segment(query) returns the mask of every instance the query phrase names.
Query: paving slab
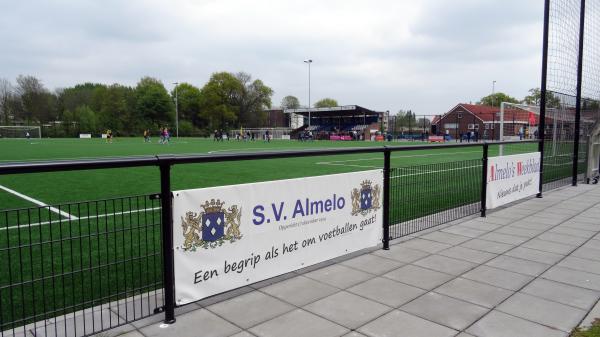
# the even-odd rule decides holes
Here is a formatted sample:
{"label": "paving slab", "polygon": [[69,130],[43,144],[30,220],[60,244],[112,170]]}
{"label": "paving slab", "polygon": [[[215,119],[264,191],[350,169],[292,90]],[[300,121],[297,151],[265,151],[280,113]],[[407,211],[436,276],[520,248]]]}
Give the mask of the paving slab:
{"label": "paving slab", "polygon": [[572,256],[568,256],[557,264],[559,266],[591,273],[600,274],[600,261],[593,260]]}
{"label": "paving slab", "polygon": [[446,282],[455,276],[412,265],[406,265],[384,275],[385,277],[426,290],[430,290]]}
{"label": "paving slab", "polygon": [[584,238],[589,238],[595,235],[597,233],[594,231],[590,231],[572,228],[560,225],[548,231],[550,232],[569,235]]}
{"label": "paving slab", "polygon": [[541,263],[553,265],[559,261],[564,258],[564,255],[554,253],[546,252],[528,248],[525,248],[520,246],[513,249],[503,254],[504,255],[510,256],[533,261]]}
{"label": "paving slab", "polygon": [[570,332],[579,322],[586,315],[587,311],[562,304],[537,297],[522,293],[516,293],[496,308],[497,310],[508,314],[535,322],[555,329],[559,329],[566,332]]}
{"label": "paving slab", "polygon": [[313,271],[304,275],[305,276],[341,289],[344,289],[365,281],[371,278],[375,277],[375,275],[371,274],[338,264]]}
{"label": "paving slab", "polygon": [[453,245],[456,245],[469,240],[472,238],[466,236],[447,233],[439,231],[435,231],[422,236],[421,238],[442,243]]}
{"label": "paving slab", "polygon": [[250,331],[258,337],[279,337],[283,336],[290,337],[318,336],[327,337],[334,337],[341,336],[350,330],[339,325],[301,309],[295,310],[251,328]]}
{"label": "paving slab", "polygon": [[177,322],[163,329],[160,324],[154,324],[140,329],[141,333],[146,337],[170,336],[185,337],[196,337],[200,335],[208,337],[228,337],[242,330],[241,329],[222,318],[212,313],[205,309],[201,309],[177,316]]}
{"label": "paving slab", "polygon": [[580,246],[588,239],[566,234],[547,232],[538,236],[539,239],[547,241],[555,242],[563,244],[575,246]]}
{"label": "paving slab", "polygon": [[485,265],[491,266],[497,268],[511,271],[531,276],[538,276],[546,270],[551,267],[551,265],[518,258],[505,255],[502,255],[487,262]]}
{"label": "paving slab", "polygon": [[571,256],[589,259],[591,260],[600,261],[600,250],[598,249],[591,248],[587,247],[580,247],[571,254]]}
{"label": "paving slab", "polygon": [[463,278],[472,279],[470,280],[481,282],[502,288],[515,291],[519,289],[533,279],[533,277],[520,274],[504,270],[482,265],[462,275]]}
{"label": "paving slab", "polygon": [[455,336],[458,331],[449,328],[398,310],[395,310],[359,328],[358,331],[368,336],[387,337],[448,337]]}
{"label": "paving slab", "polygon": [[343,291],[312,303],[304,307],[305,310],[311,312],[352,330],[356,329],[366,323],[392,310],[391,307],[375,302],[348,292]]}
{"label": "paving slab", "polygon": [[501,227],[506,224],[498,224],[490,222],[490,220],[486,218],[477,218],[477,219],[466,221],[460,224],[461,226],[475,229],[483,231],[492,231],[497,229]]}
{"label": "paving slab", "polygon": [[353,268],[373,274],[380,275],[390,271],[398,268],[405,264],[395,260],[382,257],[372,254],[365,254],[358,257],[342,262],[342,265],[348,266]]}
{"label": "paving slab", "polygon": [[538,278],[521,290],[521,292],[549,300],[586,310],[588,310],[596,303],[600,296],[600,292],[587,289],[544,279]]}
{"label": "paving slab", "polygon": [[390,250],[378,250],[372,253],[375,255],[395,260],[406,263],[410,263],[430,255],[429,253],[414,249],[407,248],[400,244],[390,245]]}
{"label": "paving slab", "polygon": [[546,279],[569,284],[580,287],[597,291],[600,291],[600,275],[566,268],[557,266],[554,266],[540,276]]}
{"label": "paving slab", "polygon": [[401,307],[400,310],[404,311],[429,320],[442,325],[447,326],[460,331],[466,328],[488,312],[488,309],[474,304],[432,292],[430,292],[422,296]]}
{"label": "paving slab", "polygon": [[465,331],[478,337],[565,337],[565,333],[559,330],[552,329],[536,323],[497,311],[493,310]]}
{"label": "paving slab", "polygon": [[256,336],[246,331],[242,331],[240,332],[235,334],[229,337],[256,337]]}
{"label": "paving slab", "polygon": [[463,278],[457,278],[435,289],[434,292],[472,303],[488,308],[492,308],[513,294],[513,292],[508,290]]}
{"label": "paving slab", "polygon": [[416,238],[403,243],[404,248],[410,248],[415,249],[432,254],[448,248],[452,247],[452,245],[424,239]]}
{"label": "paving slab", "polygon": [[290,311],[294,309],[293,305],[288,304],[273,297],[257,291],[255,291],[206,307],[210,311],[245,329],[253,326]]}
{"label": "paving slab", "polygon": [[531,229],[515,227],[510,225],[499,228],[492,233],[499,233],[506,234],[528,238],[532,238],[542,233],[543,231],[544,230],[535,229]]}
{"label": "paving slab", "polygon": [[377,277],[347,289],[347,291],[392,307],[397,307],[410,301],[426,292],[425,290],[405,284],[387,278]]}
{"label": "paving slab", "polygon": [[504,243],[512,245],[518,245],[528,240],[528,238],[509,234],[505,234],[495,231],[481,236],[479,239],[491,241],[496,242]]}
{"label": "paving slab", "polygon": [[478,250],[490,253],[499,254],[503,253],[513,248],[514,245],[491,241],[478,239],[474,239],[461,244],[460,246],[467,248]]}
{"label": "paving slab", "polygon": [[459,275],[477,266],[478,265],[474,263],[439,255],[432,255],[427,257],[413,263],[415,265],[448,274],[455,275]]}
{"label": "paving slab", "polygon": [[459,235],[474,238],[478,237],[488,232],[488,231],[457,225],[455,225],[441,230],[441,233],[442,232]]}
{"label": "paving slab", "polygon": [[576,247],[569,245],[548,241],[535,238],[525,243],[521,246],[523,247],[543,251],[566,255],[572,252]]}
{"label": "paving slab", "polygon": [[[599,241],[596,237],[582,245],[582,247],[590,248],[600,250],[600,239]],[[600,219],[598,220],[599,222],[600,220]]]}
{"label": "paving slab", "polygon": [[337,288],[314,280],[303,276],[297,276],[297,277],[290,279],[262,288],[261,291],[279,299],[297,306],[302,306],[324,297],[331,295],[340,290]]}
{"label": "paving slab", "polygon": [[439,252],[437,254],[457,259],[466,261],[480,264],[490,260],[497,256],[497,254],[490,253],[463,247],[459,246],[455,246]]}

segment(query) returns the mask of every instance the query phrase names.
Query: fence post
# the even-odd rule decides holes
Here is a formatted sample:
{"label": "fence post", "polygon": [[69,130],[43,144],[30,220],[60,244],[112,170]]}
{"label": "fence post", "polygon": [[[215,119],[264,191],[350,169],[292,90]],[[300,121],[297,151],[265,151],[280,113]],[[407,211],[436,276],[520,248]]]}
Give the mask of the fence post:
{"label": "fence post", "polygon": [[582,89],[582,72],[583,56],[585,24],[585,8],[586,4],[585,0],[581,0],[580,7],[579,47],[578,56],[577,76],[576,97],[576,107],[575,124],[573,153],[572,174],[572,186],[577,186],[578,174],[579,149],[580,133]]}
{"label": "fence post", "polygon": [[[538,129],[538,136],[540,141],[538,145],[538,150],[540,153],[540,172],[539,187],[537,197],[542,199],[543,189],[543,178],[545,142],[546,115],[547,95],[547,83],[548,61],[549,37],[550,0],[544,0],[544,18],[543,33],[542,68],[541,80],[540,99],[540,113]],[[553,121],[553,125],[557,122]]]}
{"label": "fence post", "polygon": [[164,307],[165,315],[164,323],[168,324],[172,324],[176,321],[174,312],[175,306],[174,279],[174,265],[173,242],[172,204],[172,198],[170,176],[171,164],[167,161],[165,162],[160,162],[161,192],[162,224],[162,242],[163,264]]}
{"label": "fence post", "polygon": [[389,234],[390,218],[390,159],[391,151],[385,145],[384,156],[384,166],[383,173],[384,177],[383,188],[383,196],[384,194],[383,203],[383,250],[389,250],[390,232]]}
{"label": "fence post", "polygon": [[480,200],[481,208],[481,217],[486,217],[487,199],[487,177],[488,171],[487,173],[488,163],[488,156],[489,144],[484,142],[483,147],[482,169],[481,192],[481,202]]}

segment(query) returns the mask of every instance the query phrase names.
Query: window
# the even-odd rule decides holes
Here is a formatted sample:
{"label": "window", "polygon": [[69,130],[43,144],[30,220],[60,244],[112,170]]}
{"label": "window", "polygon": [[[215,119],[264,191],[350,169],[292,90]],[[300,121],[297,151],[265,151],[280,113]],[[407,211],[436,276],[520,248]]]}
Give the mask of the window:
{"label": "window", "polygon": [[462,113],[460,112],[459,111],[458,116],[459,119],[462,118]]}
{"label": "window", "polygon": [[489,124],[485,124],[485,129],[488,130],[490,126]]}
{"label": "window", "polygon": [[456,123],[446,123],[443,125],[444,129],[456,129],[458,128],[458,124]]}

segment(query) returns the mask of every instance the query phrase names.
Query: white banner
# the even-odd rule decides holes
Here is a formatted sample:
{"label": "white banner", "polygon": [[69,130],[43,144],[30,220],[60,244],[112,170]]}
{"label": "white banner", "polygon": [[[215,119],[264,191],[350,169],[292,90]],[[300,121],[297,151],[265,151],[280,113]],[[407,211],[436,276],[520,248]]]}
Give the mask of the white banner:
{"label": "white banner", "polygon": [[487,176],[487,197],[486,201],[488,210],[538,193],[539,189],[540,152],[534,152],[532,153],[494,157],[489,157],[488,161]]}
{"label": "white banner", "polygon": [[362,249],[378,245],[382,240],[383,173],[381,169],[361,172],[248,184],[179,191],[173,192],[174,246],[176,303],[180,305],[276,276]]}

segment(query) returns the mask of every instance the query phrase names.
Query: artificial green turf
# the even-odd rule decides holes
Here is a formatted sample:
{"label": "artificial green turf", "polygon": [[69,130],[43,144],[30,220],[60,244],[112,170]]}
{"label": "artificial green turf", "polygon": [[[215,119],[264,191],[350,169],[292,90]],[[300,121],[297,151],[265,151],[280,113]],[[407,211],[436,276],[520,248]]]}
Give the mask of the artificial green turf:
{"label": "artificial green turf", "polygon": [[[0,330],[30,322],[126,297],[161,287],[160,238],[160,212],[156,210],[119,214],[123,211],[144,209],[159,202],[149,200],[148,195],[160,191],[159,169],[155,167],[134,168],[10,175],[0,176],[0,184],[60,209],[82,219],[69,222],[64,218],[0,190],[0,261],[11,261],[0,275],[0,319],[4,323]],[[391,156],[392,173],[390,202],[392,223],[404,222],[461,206],[472,205],[479,201],[481,184],[481,147],[394,152]],[[141,138],[116,140],[111,145],[100,139],[72,139],[0,140],[0,162],[193,153],[197,154],[356,147],[380,147],[384,145],[423,145],[421,142],[384,143],[364,142],[294,141],[216,142],[204,139],[183,138],[166,145],[144,143]],[[358,171],[383,167],[383,155],[379,153],[368,154],[294,158],[215,163],[175,165],[172,169],[172,190],[195,188]],[[553,169],[546,180],[570,176],[570,161],[565,155],[553,158]],[[536,151],[537,144],[505,145],[504,154]],[[424,229],[425,225],[412,223],[391,234],[396,237]],[[498,146],[490,146],[490,156],[499,155]],[[24,207],[32,208],[16,211],[2,211]],[[8,229],[23,224],[27,226]]]}

